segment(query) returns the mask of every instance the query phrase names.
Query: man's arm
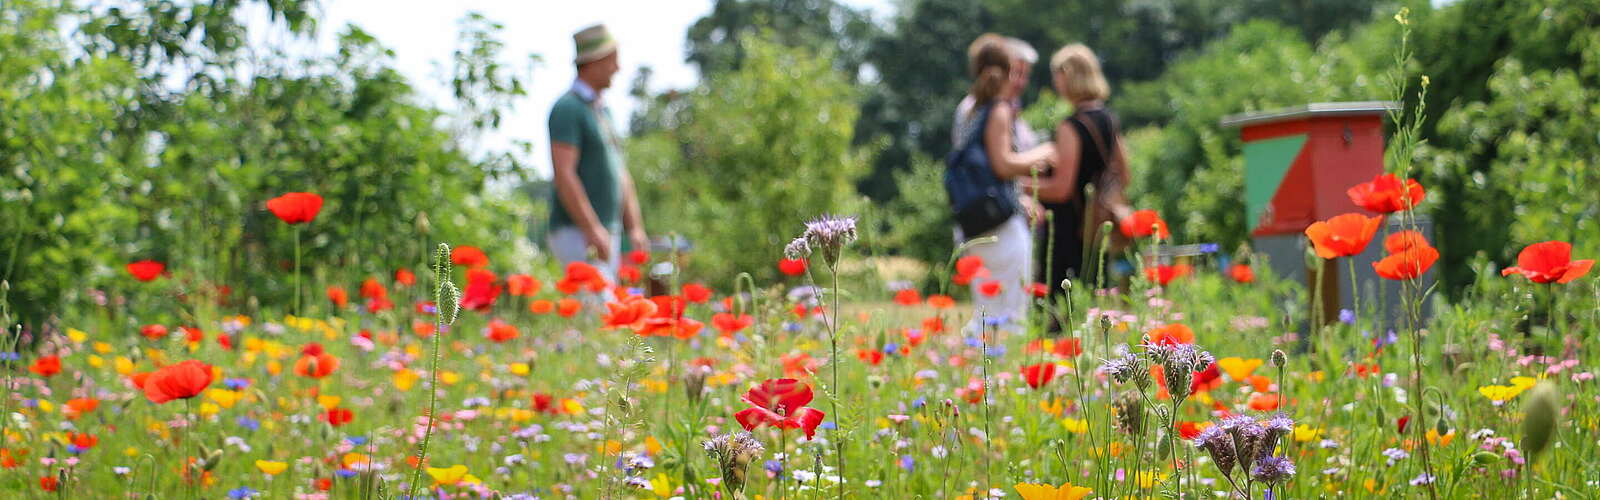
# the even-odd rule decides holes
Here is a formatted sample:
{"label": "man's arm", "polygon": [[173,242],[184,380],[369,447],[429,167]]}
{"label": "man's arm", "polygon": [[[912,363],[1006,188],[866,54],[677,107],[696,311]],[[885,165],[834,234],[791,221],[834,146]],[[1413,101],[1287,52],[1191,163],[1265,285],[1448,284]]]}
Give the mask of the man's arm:
{"label": "man's arm", "polygon": [[558,200],[576,225],[583,233],[588,243],[597,253],[600,259],[608,260],[610,256],[610,236],[607,229],[601,224],[588,196],[577,174],[578,150],[576,146],[567,143],[552,141],[551,150],[554,179]]}
{"label": "man's arm", "polygon": [[648,238],[644,228],[640,207],[631,175],[626,168],[621,168],[621,177],[623,196],[623,223],[633,248],[637,250],[648,250]]}

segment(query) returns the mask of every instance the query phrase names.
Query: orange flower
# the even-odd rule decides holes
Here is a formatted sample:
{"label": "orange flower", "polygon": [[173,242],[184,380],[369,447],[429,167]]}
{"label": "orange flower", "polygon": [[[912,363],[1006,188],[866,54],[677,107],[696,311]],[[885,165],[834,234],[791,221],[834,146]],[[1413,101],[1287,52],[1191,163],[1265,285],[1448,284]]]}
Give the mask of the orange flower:
{"label": "orange flower", "polygon": [[327,410],[318,415],[318,419],[327,422],[333,427],[338,427],[353,420],[353,413],[350,409],[336,407]]}
{"label": "orange flower", "polygon": [[1195,333],[1188,327],[1180,323],[1171,323],[1148,331],[1148,342],[1153,345],[1166,345],[1191,344],[1195,343]]}
{"label": "orange flower", "polygon": [[67,400],[65,414],[70,418],[76,418],[97,408],[99,403],[99,399],[89,398],[76,398]]}
{"label": "orange flower", "polygon": [[141,335],[147,338],[154,340],[162,339],[168,336],[169,330],[166,326],[158,324],[150,324],[142,327],[140,331]]}
{"label": "orange flower", "polygon": [[557,302],[556,307],[558,315],[565,317],[571,317],[577,314],[581,308],[582,304],[578,300],[570,298],[563,298]]}
{"label": "orange flower", "polygon": [[990,272],[984,265],[982,257],[970,255],[959,258],[955,264],[955,275],[952,279],[954,284],[964,286],[969,284],[973,280],[977,278],[986,278],[990,276]]}
{"label": "orange flower", "polygon": [[1328,220],[1314,223],[1305,230],[1305,234],[1310,238],[1319,257],[1329,259],[1360,254],[1375,235],[1383,221],[1383,216],[1369,217],[1356,213],[1349,213],[1333,217]]}
{"label": "orange flower", "polygon": [[415,281],[415,274],[410,270],[405,268],[401,268],[396,270],[394,278],[396,282],[406,286],[414,285]]}
{"label": "orange flower", "polygon": [[534,314],[549,314],[554,308],[554,304],[550,301],[541,299],[537,300],[531,301],[528,306],[529,311]]}
{"label": "orange flower", "polygon": [[712,291],[707,287],[699,283],[689,283],[682,286],[682,295],[684,299],[691,303],[705,303],[709,301],[712,295]]}
{"label": "orange flower", "polygon": [[748,327],[753,324],[753,317],[748,314],[744,314],[736,316],[731,313],[718,313],[712,316],[712,325],[724,336],[730,336]]}
{"label": "orange flower", "polygon": [[859,359],[873,366],[879,365],[886,355],[881,350],[875,349],[859,349],[856,354]]}
{"label": "orange flower", "polygon": [[1424,200],[1425,194],[1422,186],[1415,179],[1405,179],[1403,182],[1393,174],[1385,173],[1375,177],[1373,181],[1359,184],[1347,190],[1347,194],[1354,203],[1369,211],[1386,214],[1410,209]]}
{"label": "orange flower", "polygon": [[329,300],[336,308],[342,309],[347,305],[349,297],[346,290],[336,285],[331,285],[326,288],[326,293]]}
{"label": "orange flower", "polygon": [[1594,260],[1571,260],[1571,244],[1561,241],[1547,241],[1526,246],[1519,254],[1517,266],[1509,267],[1502,270],[1502,275],[1520,274],[1536,283],[1568,283],[1581,277],[1588,273],[1594,264]]}
{"label": "orange flower", "polygon": [[1391,234],[1385,238],[1383,244],[1386,251],[1392,253],[1398,253],[1416,247],[1420,247],[1431,246],[1420,232],[1412,230],[1405,230]]}
{"label": "orange flower", "polygon": [[982,295],[989,297],[996,297],[1001,291],[1002,287],[1000,282],[995,280],[990,280],[979,285],[979,290]]}
{"label": "orange flower", "polygon": [[1119,221],[1120,230],[1127,238],[1140,238],[1154,235],[1161,239],[1166,239],[1170,237],[1170,232],[1166,223],[1161,219],[1156,211],[1147,209],[1136,211]]}
{"label": "orange flower", "polygon": [[165,269],[165,264],[161,262],[152,260],[143,260],[126,264],[126,271],[137,280],[143,282],[149,282],[161,276]]}
{"label": "orange flower", "polygon": [[1252,283],[1256,277],[1252,267],[1247,264],[1235,264],[1229,267],[1229,274],[1230,278],[1239,283]]}
{"label": "orange flower", "polygon": [[1281,402],[1281,397],[1277,394],[1257,393],[1250,398],[1248,405],[1252,410],[1267,412],[1277,410]]}
{"label": "orange flower", "polygon": [[936,295],[930,295],[927,300],[928,305],[936,309],[945,309],[953,307],[955,304],[954,300],[951,296],[935,294]]}
{"label": "orange flower", "polygon": [[521,334],[515,326],[498,319],[495,319],[490,321],[486,329],[486,338],[497,343],[502,343],[516,338]]}
{"label": "orange flower", "polygon": [[524,274],[512,274],[507,277],[507,285],[508,293],[513,296],[533,296],[541,289],[542,285],[537,279],[530,275]]}
{"label": "orange flower", "polygon": [[368,299],[388,299],[387,289],[375,278],[369,277],[361,283],[360,292],[361,297]]}

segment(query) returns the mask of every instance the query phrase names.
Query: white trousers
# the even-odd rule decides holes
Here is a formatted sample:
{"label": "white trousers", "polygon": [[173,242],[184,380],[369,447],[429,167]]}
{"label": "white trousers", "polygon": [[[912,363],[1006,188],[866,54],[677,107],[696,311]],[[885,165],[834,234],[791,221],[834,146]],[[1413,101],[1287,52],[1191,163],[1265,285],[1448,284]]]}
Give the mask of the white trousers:
{"label": "white trousers", "polygon": [[614,236],[610,244],[610,258],[604,261],[593,258],[590,254],[588,244],[581,230],[574,226],[566,226],[551,229],[547,236],[547,243],[553,256],[565,264],[576,261],[586,261],[597,268],[609,280],[615,283],[618,266],[620,260],[620,239]]}
{"label": "white trousers", "polygon": [[[979,256],[990,273],[988,277],[975,279],[970,283],[974,307],[973,322],[968,324],[969,332],[984,327],[985,320],[991,324],[998,324],[1002,329],[1020,331],[1025,320],[1029,297],[1026,288],[1032,281],[1033,239],[1025,215],[1019,213],[995,229],[980,236],[994,236],[997,240],[992,243],[975,245],[967,249],[966,255]],[[1001,289],[997,295],[989,296],[982,293],[981,288],[984,283],[998,281]]]}

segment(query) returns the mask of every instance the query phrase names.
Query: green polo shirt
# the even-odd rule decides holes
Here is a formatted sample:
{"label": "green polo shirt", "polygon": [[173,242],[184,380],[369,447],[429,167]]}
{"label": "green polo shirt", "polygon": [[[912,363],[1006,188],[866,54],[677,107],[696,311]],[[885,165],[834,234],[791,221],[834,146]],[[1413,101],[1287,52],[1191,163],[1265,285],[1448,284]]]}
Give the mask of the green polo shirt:
{"label": "green polo shirt", "polygon": [[[604,109],[596,110],[574,91],[569,91],[556,101],[549,116],[548,127],[551,142],[573,145],[578,151],[577,175],[600,222],[614,234],[620,234],[622,205],[621,178],[622,164],[618,141],[612,129],[609,112]],[[552,183],[551,210],[551,227],[556,228],[576,226],[572,216],[564,209]]]}

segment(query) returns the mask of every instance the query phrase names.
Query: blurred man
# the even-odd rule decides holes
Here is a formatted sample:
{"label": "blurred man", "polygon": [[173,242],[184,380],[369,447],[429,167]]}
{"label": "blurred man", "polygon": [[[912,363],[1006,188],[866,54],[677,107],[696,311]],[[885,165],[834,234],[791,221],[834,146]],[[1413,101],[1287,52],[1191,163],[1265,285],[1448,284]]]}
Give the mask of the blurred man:
{"label": "blurred man", "polygon": [[583,29],[575,34],[577,76],[569,91],[556,101],[550,113],[548,127],[550,135],[555,194],[551,209],[551,229],[547,240],[552,253],[563,262],[589,261],[613,279],[618,266],[623,231],[634,249],[646,249],[647,239],[632,180],[622,162],[620,141],[601,95],[610,85],[619,68],[617,44],[602,24]]}

